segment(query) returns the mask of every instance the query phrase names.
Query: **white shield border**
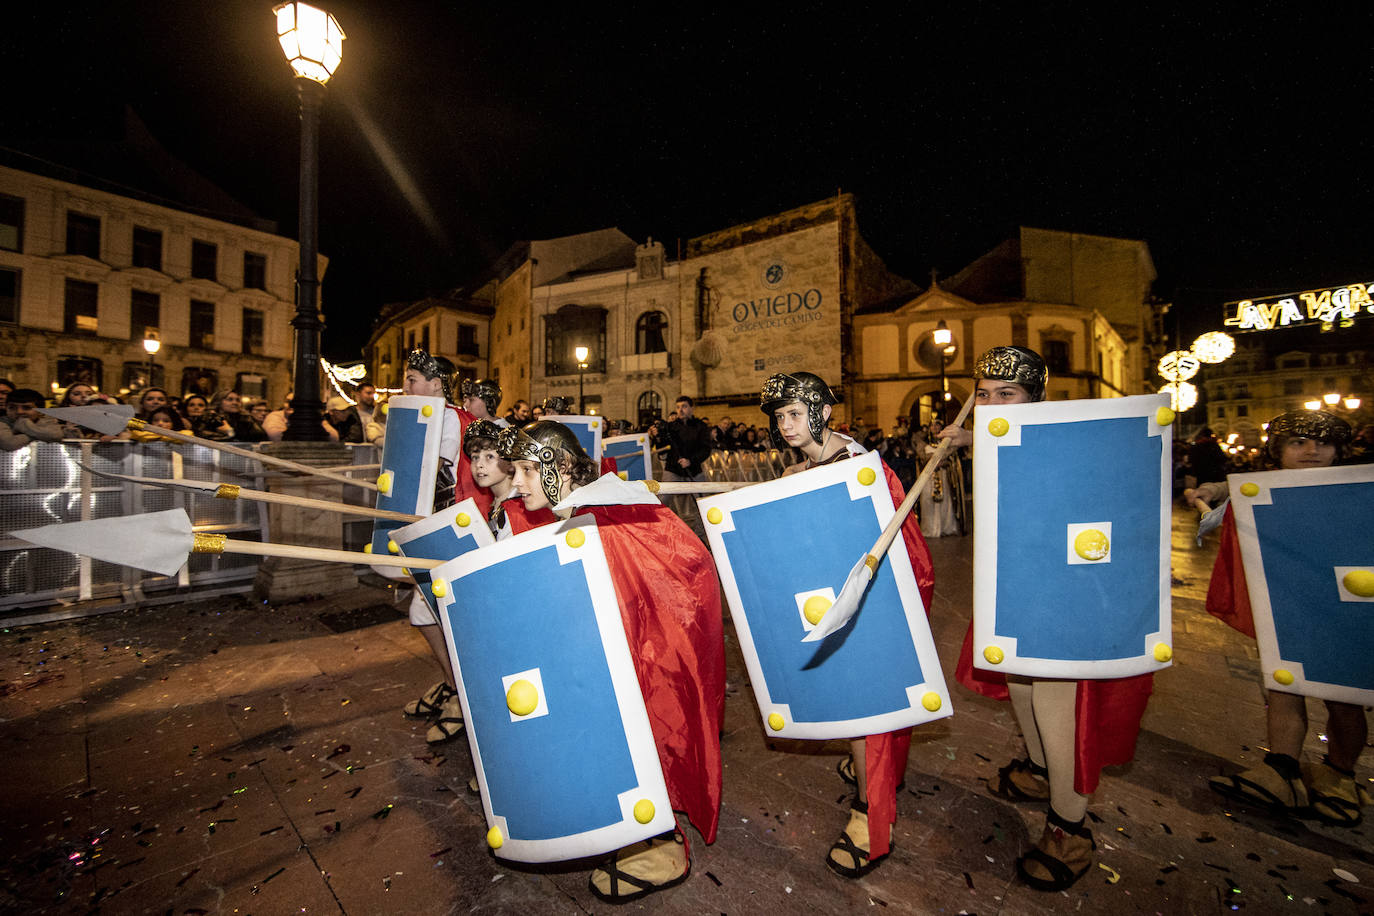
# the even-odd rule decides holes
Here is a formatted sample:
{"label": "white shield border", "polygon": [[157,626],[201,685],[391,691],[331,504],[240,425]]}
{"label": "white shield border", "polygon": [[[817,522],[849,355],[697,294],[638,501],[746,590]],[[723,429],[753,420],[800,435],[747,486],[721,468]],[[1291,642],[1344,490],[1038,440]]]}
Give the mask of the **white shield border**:
{"label": "white shield border", "polygon": [[[819,723],[795,723],[788,705],[772,700],[757,652],[732,565],[721,535],[733,529],[732,512],[842,483],[846,485],[851,499],[869,498],[880,526],[885,526],[896,514],[878,453],[868,453],[840,462],[697,500],[744,657],[765,732],[770,737],[822,740],[879,734],[949,716],[953,713],[949,692],[907,550],[901,535],[895,538],[888,554],[919,664],[927,679],[922,685],[907,685],[908,708],[875,716]],[[876,474],[874,485],[864,486],[856,481],[860,468],[868,468]],[[941,700],[935,713],[926,709],[921,700],[933,691]],[[775,730],[767,722],[773,712],[783,716],[783,729]],[[710,510],[720,509],[721,522],[709,522]],[[837,594],[843,581],[831,583]]]}
{"label": "white shield border", "polygon": [[[495,543],[495,538],[475,501],[470,497],[441,511],[392,531],[391,536],[398,546],[401,556],[413,556],[405,550],[407,543],[447,527],[453,527],[461,537],[473,537],[477,550]],[[459,515],[467,515],[470,520],[467,526],[458,525]],[[431,603],[431,608],[440,618],[441,625],[445,625],[443,616],[437,614],[437,608]],[[432,560],[451,560],[453,557],[423,557]],[[431,570],[426,570],[432,583],[434,578]],[[406,570],[414,580],[414,573]],[[421,593],[430,601],[422,588]]]}
{"label": "white shield border", "polygon": [[[1273,489],[1368,482],[1374,484],[1374,465],[1350,465],[1341,467],[1256,472],[1228,475],[1228,483],[1259,650],[1264,687],[1271,690],[1366,706],[1374,704],[1374,691],[1306,679],[1302,663],[1283,659],[1280,651],[1253,511],[1254,505],[1271,505]],[[1284,685],[1274,679],[1274,671],[1288,670],[1294,677],[1292,684]],[[1255,497],[1244,497],[1241,487],[1248,483],[1254,483],[1261,489]]]}
{"label": "white shield border", "polygon": [[[603,854],[673,829],[676,823],[658,757],[657,748],[633,664],[614,587],[595,520],[583,515],[556,525],[543,526],[461,556],[432,570],[432,575],[444,578],[454,586],[441,601],[441,620],[447,619],[446,608],[461,591],[461,577],[521,555],[554,546],[562,563],[582,561],[625,732],[638,785],[620,795],[622,822],[579,834],[547,840],[520,840],[509,837],[505,818],[492,812],[484,765],[473,728],[466,731],[477,774],[487,827],[499,829],[504,842],[493,852],[500,858],[532,863],[558,861]],[[472,722],[460,663],[451,634],[445,624],[445,640],[466,721]],[[655,806],[655,816],[646,824],[638,824],[632,811],[636,801],[647,797]],[[568,533],[577,530],[585,537],[582,546],[569,546]],[[553,843],[562,850],[555,855],[550,852]],[[500,613],[500,607],[490,607],[487,612]]]}
{"label": "white shield border", "polygon": [[553,415],[548,418],[569,427],[585,427],[591,431],[593,436],[593,447],[588,456],[598,463],[602,456],[603,448],[602,443],[606,418],[596,415]]}
{"label": "white shield border", "polygon": [[[412,507],[381,506],[382,497],[379,492],[377,502],[379,507],[416,515],[427,515],[432,511],[434,490],[436,481],[446,405],[442,397],[399,395],[388,398],[387,405],[388,413],[393,406],[408,409],[415,409],[421,418],[421,422],[428,427],[421,462],[419,487],[417,491],[417,504]],[[371,570],[384,578],[399,580],[408,578],[400,568],[391,566],[369,566]],[[387,464],[386,447],[384,442],[379,475],[389,472],[394,475],[395,470]],[[429,406],[433,409],[428,417],[423,414],[424,406]]]}
{"label": "white shield border", "polygon": [[606,437],[601,440],[602,453],[605,454],[607,446],[613,443],[625,442],[637,439],[642,449],[646,478],[652,478],[653,469],[649,437],[648,433],[634,433],[626,435],[610,437]]}
{"label": "white shield border", "polygon": [[[1169,395],[1156,394],[1117,398],[1045,402],[975,407],[973,424],[974,506],[974,568],[973,665],[980,669],[1035,677],[1081,679],[1100,679],[1133,676],[1170,667],[1172,656],[1170,549],[1171,545],[1172,415],[1168,424],[1159,424],[1160,410],[1169,410]],[[1143,416],[1147,423],[1147,436],[1161,436],[1159,524],[1159,613],[1157,630],[1147,636],[1140,654],[1127,659],[1099,660],[1046,659],[1018,655],[1016,639],[996,635],[997,578],[998,510],[999,489],[997,451],[1001,445],[1018,445],[1023,426]],[[994,418],[1006,419],[1011,427],[1003,436],[994,436],[987,427]],[[998,664],[990,664],[982,653],[991,646],[1001,650],[1004,659]],[[1111,486],[1110,477],[1103,476],[1103,485]]]}

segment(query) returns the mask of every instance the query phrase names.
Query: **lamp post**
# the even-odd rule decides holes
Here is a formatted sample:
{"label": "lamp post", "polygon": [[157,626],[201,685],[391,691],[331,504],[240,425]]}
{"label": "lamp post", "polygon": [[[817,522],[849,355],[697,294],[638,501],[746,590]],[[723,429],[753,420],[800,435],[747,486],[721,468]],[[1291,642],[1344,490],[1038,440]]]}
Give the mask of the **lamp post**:
{"label": "lamp post", "polygon": [[145,389],[154,385],[154,358],[160,349],[160,335],[157,328],[145,328],[145,336],[143,340],[143,346],[148,357],[148,374]]}
{"label": "lamp post", "polygon": [[325,85],[339,65],[345,36],[335,17],[323,10],[295,0],[274,7],[279,41],[295,75],[300,102],[301,142],[299,196],[299,260],[296,312],[291,324],[295,330],[293,412],[283,439],[299,441],[322,441],[328,438],[321,425],[320,347],[322,326],[318,308],[317,252],[318,244],[318,116]]}
{"label": "lamp post", "polygon": [[578,364],[579,390],[579,415],[585,415],[585,402],[583,386],[584,375],[587,367],[587,361],[589,354],[589,348],[585,346],[579,346],[574,349],[574,354]]}
{"label": "lamp post", "polygon": [[952,346],[952,334],[945,321],[941,318],[932,334],[932,338],[939,351],[940,373],[940,394],[939,417],[943,426],[947,421],[947,402],[949,398],[947,387],[946,366]]}

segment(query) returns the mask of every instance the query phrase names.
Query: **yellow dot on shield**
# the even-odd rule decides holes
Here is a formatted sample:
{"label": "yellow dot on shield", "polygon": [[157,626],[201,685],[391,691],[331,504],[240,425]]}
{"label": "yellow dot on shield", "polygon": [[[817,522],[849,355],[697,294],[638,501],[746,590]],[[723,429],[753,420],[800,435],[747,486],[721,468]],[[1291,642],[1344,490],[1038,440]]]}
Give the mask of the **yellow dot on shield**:
{"label": "yellow dot on shield", "polygon": [[1155,645],[1153,651],[1153,656],[1155,660],[1161,663],[1169,662],[1172,658],[1172,651],[1170,646],[1162,642]]}
{"label": "yellow dot on shield", "polygon": [[421,415],[427,418],[433,416],[433,407],[430,405],[424,405],[421,410]]}
{"label": "yellow dot on shield", "polygon": [[922,705],[927,711],[934,712],[940,709],[943,701],[939,694],[933,691],[928,691],[922,697]]}
{"label": "yellow dot on shield", "polygon": [[385,471],[378,475],[377,481],[378,491],[383,495],[391,495],[393,476],[391,472]]}
{"label": "yellow dot on shield", "polygon": [[617,474],[618,477],[623,480],[628,480],[628,471],[618,471]]}
{"label": "yellow dot on shield", "polygon": [[373,551],[373,546],[370,542],[363,547],[363,552],[370,555]]}
{"label": "yellow dot on shield", "polygon": [[649,492],[657,494],[661,489],[660,483],[656,480],[649,479],[644,481],[644,483]]}
{"label": "yellow dot on shield", "polygon": [[1093,561],[1099,560],[1107,556],[1110,546],[1109,541],[1105,533],[1097,529],[1085,529],[1077,534],[1074,540],[1074,551],[1083,559]]}
{"label": "yellow dot on shield", "polygon": [[539,696],[537,688],[528,680],[522,678],[513,682],[507,691],[506,698],[508,709],[517,716],[526,716],[535,711],[539,702]]}
{"label": "yellow dot on shield", "polygon": [[447,594],[447,585],[445,580],[440,578],[434,578],[431,583],[431,591],[435,598],[444,598]]}
{"label": "yellow dot on shield", "polygon": [[996,437],[1001,437],[1006,435],[1010,429],[1010,423],[1004,418],[999,417],[990,421],[988,425],[988,430],[990,434]]}
{"label": "yellow dot on shield", "polygon": [[1003,650],[996,646],[988,646],[983,651],[983,656],[988,663],[996,665],[1002,663],[1005,657]]}
{"label": "yellow dot on shield", "polygon": [[806,599],[803,605],[803,613],[806,620],[814,626],[818,624],[832,604],[830,600],[821,595],[814,595]]}
{"label": "yellow dot on shield", "polygon": [[637,822],[643,824],[647,824],[652,821],[656,813],[656,809],[653,803],[648,799],[641,799],[635,803],[633,810],[633,814]]}
{"label": "yellow dot on shield", "polygon": [[1245,482],[1240,488],[1241,494],[1247,497],[1254,497],[1258,495],[1260,491],[1260,486],[1252,482]]}
{"label": "yellow dot on shield", "polygon": [[590,428],[594,430],[599,427],[598,421],[592,421],[590,424]]}
{"label": "yellow dot on shield", "polygon": [[719,507],[713,507],[708,510],[707,517],[708,521],[713,524],[720,524],[723,519],[723,514]]}
{"label": "yellow dot on shield", "polygon": [[1175,421],[1176,415],[1174,411],[1168,407],[1161,407],[1157,410],[1156,417],[1157,426],[1169,426]]}
{"label": "yellow dot on shield", "polygon": [[402,574],[406,576],[411,576],[410,569],[402,567],[401,570]]}
{"label": "yellow dot on shield", "polygon": [[456,516],[455,521],[458,527],[463,528],[467,527],[471,524],[471,519],[469,515],[465,513],[460,513]]}
{"label": "yellow dot on shield", "polygon": [[499,849],[503,844],[504,839],[498,827],[493,826],[489,830],[486,837],[489,847],[493,849]]}
{"label": "yellow dot on shield", "polygon": [[645,437],[641,436],[637,439],[638,444],[644,444],[646,440]]}
{"label": "yellow dot on shield", "polygon": [[1342,583],[1346,590],[1357,596],[1365,598],[1374,597],[1374,570],[1368,569],[1356,569],[1348,572],[1342,577]]}
{"label": "yellow dot on shield", "polygon": [[873,469],[865,467],[858,472],[857,479],[860,484],[864,486],[869,486],[873,484],[876,479],[876,474]]}
{"label": "yellow dot on shield", "polygon": [[574,529],[567,533],[565,540],[569,547],[574,548],[580,548],[585,542],[585,535],[580,529]]}
{"label": "yellow dot on shield", "polygon": [[1285,686],[1293,684],[1295,680],[1294,674],[1286,669],[1276,669],[1273,673],[1273,677],[1276,682]]}
{"label": "yellow dot on shield", "polygon": [[394,540],[389,540],[387,545],[389,553],[394,554],[399,554],[399,547]]}
{"label": "yellow dot on shield", "polygon": [[784,718],[780,713],[774,712],[769,714],[767,721],[770,728],[774,731],[781,731],[785,724]]}

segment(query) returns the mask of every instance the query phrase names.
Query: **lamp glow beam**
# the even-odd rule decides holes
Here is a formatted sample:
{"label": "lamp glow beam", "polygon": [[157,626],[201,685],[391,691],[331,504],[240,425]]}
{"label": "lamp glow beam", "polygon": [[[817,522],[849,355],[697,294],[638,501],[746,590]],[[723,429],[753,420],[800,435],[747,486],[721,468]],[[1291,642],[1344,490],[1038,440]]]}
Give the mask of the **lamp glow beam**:
{"label": "lamp glow beam", "polygon": [[578,365],[579,393],[579,414],[586,415],[583,387],[583,380],[585,371],[587,367],[587,360],[589,356],[589,348],[585,346],[579,346],[574,349],[574,355]]}

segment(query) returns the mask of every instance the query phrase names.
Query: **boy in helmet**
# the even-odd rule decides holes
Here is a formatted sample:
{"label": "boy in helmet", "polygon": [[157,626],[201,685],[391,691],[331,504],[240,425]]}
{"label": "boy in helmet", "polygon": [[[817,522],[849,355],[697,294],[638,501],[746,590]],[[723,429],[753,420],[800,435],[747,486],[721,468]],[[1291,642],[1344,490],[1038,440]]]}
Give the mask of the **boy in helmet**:
{"label": "boy in helmet", "polygon": [[[1369,734],[1364,708],[1356,704],[1327,700],[1327,752],[1321,764],[1303,771],[1302,748],[1308,729],[1306,696],[1280,691],[1266,691],[1267,752],[1261,765],[1238,774],[1211,778],[1210,787],[1225,797],[1283,813],[1311,812],[1324,822],[1334,826],[1355,827],[1363,821],[1361,809],[1366,797],[1355,782],[1354,769]],[[1322,410],[1297,410],[1280,415],[1269,422],[1267,449],[1271,463],[1282,470],[1332,467],[1351,438],[1351,427],[1341,418]],[[1207,594],[1206,607],[1209,612],[1252,639],[1256,635],[1232,509],[1228,506],[1224,516],[1220,547]]]}
{"label": "boy in helmet", "polygon": [[[1075,680],[1002,675],[972,667],[972,628],[971,624],[958,661],[956,678],[970,690],[997,699],[1010,700],[1029,755],[1006,764],[989,785],[992,794],[1015,802],[1048,803],[1046,826],[1038,843],[1016,863],[1019,877],[1038,890],[1057,891],[1071,886],[1091,868],[1096,845],[1086,821],[1087,806],[1098,783],[1102,766],[1124,763],[1132,759],[1141,717],[1152,688],[1152,674],[1117,679]],[[1020,346],[997,346],[983,353],[974,364],[977,406],[1043,402],[1049,372],[1039,353]],[[949,427],[940,434],[960,447],[972,444],[972,434],[966,429]]]}
{"label": "boy in helmet", "polygon": [[[559,518],[588,513],[596,520],[620,608],[626,635],[673,809],[684,812],[708,844],[714,841],[719,814],[722,774],[719,738],[723,715],[725,682],[722,620],[719,586],[709,554],[683,522],[657,501],[645,504],[643,488],[610,475],[598,478],[596,466],[567,426],[543,419],[520,429],[504,429],[499,440],[501,455],[514,464],[515,491],[530,513],[552,508]],[[623,903],[685,880],[691,868],[685,837],[680,829],[622,849],[590,874],[589,885],[598,898]]]}
{"label": "boy in helmet", "polygon": [[509,425],[504,419],[498,417],[496,412],[502,399],[502,392],[498,383],[492,379],[464,379],[461,383],[462,407],[476,419],[485,419],[502,428]]}
{"label": "boy in helmet", "polygon": [[[827,855],[826,864],[843,877],[858,878],[870,872],[890,851],[890,828],[896,819],[896,788],[904,779],[912,731],[912,728],[851,740],[851,755],[837,767],[842,778],[856,788],[848,824]],[[804,461],[788,469],[788,475],[864,453],[865,449],[851,438],[828,427],[836,397],[823,380],[809,371],[771,376],[762,388],[760,408],[768,417],[773,445],[798,449],[805,455]],[[925,607],[929,614],[934,582],[932,562],[915,516],[909,514],[902,524],[902,534]],[[904,488],[884,462],[883,467],[895,507],[905,498]]]}

